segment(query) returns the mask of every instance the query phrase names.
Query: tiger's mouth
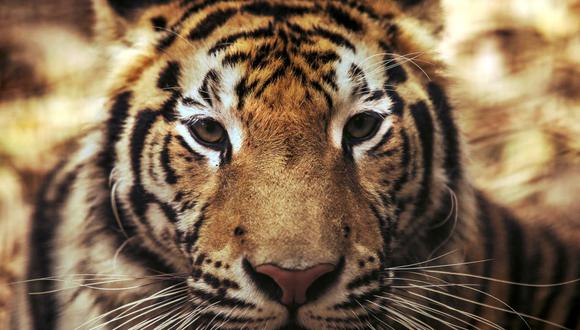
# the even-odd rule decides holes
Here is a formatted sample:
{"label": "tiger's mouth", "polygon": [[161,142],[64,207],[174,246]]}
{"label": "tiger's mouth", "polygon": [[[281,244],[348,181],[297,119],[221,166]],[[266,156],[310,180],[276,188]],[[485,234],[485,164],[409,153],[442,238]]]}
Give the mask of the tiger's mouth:
{"label": "tiger's mouth", "polygon": [[286,323],[279,328],[279,330],[305,330],[309,329],[299,324],[298,317],[298,308],[288,308],[288,315]]}

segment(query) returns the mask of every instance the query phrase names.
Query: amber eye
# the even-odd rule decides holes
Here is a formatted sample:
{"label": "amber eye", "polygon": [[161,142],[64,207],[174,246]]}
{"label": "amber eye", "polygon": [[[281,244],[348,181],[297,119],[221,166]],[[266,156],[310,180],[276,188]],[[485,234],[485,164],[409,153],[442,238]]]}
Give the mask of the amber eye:
{"label": "amber eye", "polygon": [[226,129],[218,122],[212,119],[199,119],[189,126],[189,128],[192,134],[197,141],[209,147],[216,149],[220,149],[224,143],[227,137]]}
{"label": "amber eye", "polygon": [[383,119],[381,116],[373,112],[364,112],[356,115],[349,119],[347,123],[344,128],[344,139],[351,144],[355,144],[367,140],[371,138],[375,135],[378,130]]}

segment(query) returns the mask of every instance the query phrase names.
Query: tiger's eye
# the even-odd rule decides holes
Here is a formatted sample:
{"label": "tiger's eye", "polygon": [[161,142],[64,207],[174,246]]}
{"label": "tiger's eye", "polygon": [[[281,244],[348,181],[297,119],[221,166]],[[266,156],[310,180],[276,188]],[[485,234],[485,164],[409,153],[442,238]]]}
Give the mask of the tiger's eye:
{"label": "tiger's eye", "polygon": [[226,136],[226,130],[221,124],[214,120],[210,119],[203,119],[197,121],[189,127],[197,141],[210,145],[214,145],[219,144],[225,140]]}
{"label": "tiger's eye", "polygon": [[363,112],[365,113],[360,113],[354,116],[349,120],[345,126],[344,130],[345,136],[351,143],[357,143],[372,138],[377,131],[382,121],[382,117],[377,114],[369,112]]}

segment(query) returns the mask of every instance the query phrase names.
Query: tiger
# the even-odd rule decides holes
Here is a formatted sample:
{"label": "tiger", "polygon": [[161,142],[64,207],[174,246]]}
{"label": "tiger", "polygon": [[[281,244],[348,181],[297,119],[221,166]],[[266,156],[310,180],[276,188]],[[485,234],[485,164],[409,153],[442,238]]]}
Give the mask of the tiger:
{"label": "tiger", "polygon": [[580,229],[572,219],[556,219],[539,222],[525,221],[476,188],[465,166],[469,160],[453,98],[446,92],[453,81],[436,50],[441,27],[424,16],[437,15],[436,1],[352,0],[154,0],[144,1],[94,0],[95,25],[111,63],[103,118],[74,142],[75,146],[44,180],[32,217],[27,279],[13,329],[461,329],[580,328]]}

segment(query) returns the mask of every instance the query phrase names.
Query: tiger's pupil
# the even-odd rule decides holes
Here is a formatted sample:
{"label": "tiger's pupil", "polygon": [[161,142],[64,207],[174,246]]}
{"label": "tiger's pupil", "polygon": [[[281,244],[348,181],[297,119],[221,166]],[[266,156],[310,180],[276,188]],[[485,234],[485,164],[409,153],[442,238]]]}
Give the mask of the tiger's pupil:
{"label": "tiger's pupil", "polygon": [[201,120],[192,125],[192,131],[196,137],[203,142],[211,144],[216,144],[221,142],[225,137],[225,130],[223,126],[217,122],[213,120]]}
{"label": "tiger's pupil", "polygon": [[381,120],[378,116],[367,113],[362,113],[356,115],[349,120],[345,128],[345,132],[348,138],[358,140],[367,139],[371,137],[376,131],[379,125]]}

